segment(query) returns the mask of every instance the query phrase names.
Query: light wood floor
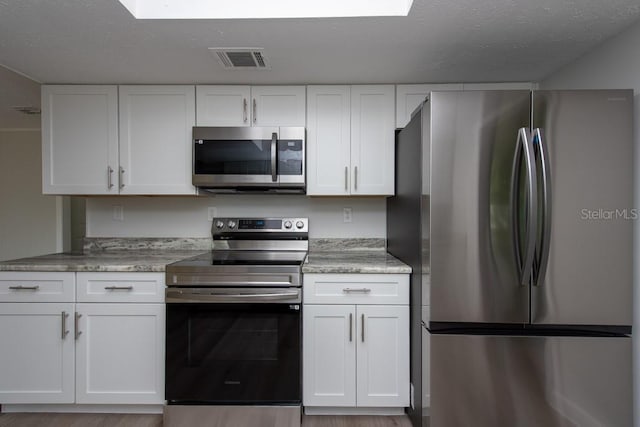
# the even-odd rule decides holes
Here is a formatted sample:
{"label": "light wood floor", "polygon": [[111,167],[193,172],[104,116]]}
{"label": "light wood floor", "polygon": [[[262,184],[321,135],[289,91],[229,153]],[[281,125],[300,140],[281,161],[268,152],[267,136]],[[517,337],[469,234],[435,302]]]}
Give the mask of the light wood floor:
{"label": "light wood floor", "polygon": [[[162,415],[103,414],[52,414],[48,413],[28,414],[5,413],[0,415],[0,427],[162,427]],[[302,427],[412,427],[409,418],[405,416],[394,416],[390,417],[376,416],[303,416]]]}

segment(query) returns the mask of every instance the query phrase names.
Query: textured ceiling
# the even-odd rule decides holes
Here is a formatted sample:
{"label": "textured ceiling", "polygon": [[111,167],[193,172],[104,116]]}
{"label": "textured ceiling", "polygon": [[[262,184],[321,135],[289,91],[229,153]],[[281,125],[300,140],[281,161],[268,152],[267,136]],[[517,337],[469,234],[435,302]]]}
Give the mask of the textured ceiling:
{"label": "textured ceiling", "polygon": [[[0,0],[0,63],[44,83],[353,83],[523,81],[539,80],[640,19],[640,0],[416,0],[408,17],[215,21],[135,20],[117,0]],[[207,47],[263,47],[272,69],[265,71],[225,71],[208,51]]]}

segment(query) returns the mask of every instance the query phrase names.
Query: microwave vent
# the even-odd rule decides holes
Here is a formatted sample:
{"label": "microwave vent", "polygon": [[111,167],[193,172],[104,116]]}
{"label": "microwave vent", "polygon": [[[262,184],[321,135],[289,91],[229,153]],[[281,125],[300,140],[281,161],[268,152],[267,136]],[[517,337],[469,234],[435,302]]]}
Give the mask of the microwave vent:
{"label": "microwave vent", "polygon": [[225,69],[243,69],[262,70],[271,68],[268,65],[262,48],[208,48],[214,55]]}

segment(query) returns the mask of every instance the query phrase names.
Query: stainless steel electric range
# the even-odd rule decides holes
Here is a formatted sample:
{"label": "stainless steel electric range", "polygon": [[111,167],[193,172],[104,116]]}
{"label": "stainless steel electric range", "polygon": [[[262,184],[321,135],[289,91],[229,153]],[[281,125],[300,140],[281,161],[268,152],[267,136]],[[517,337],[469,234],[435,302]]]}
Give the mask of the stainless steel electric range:
{"label": "stainless steel electric range", "polygon": [[215,218],[212,224],[213,251],[166,266],[166,319],[165,426],[200,425],[208,418],[215,418],[218,426],[258,425],[257,420],[263,423],[265,417],[274,419],[274,425],[295,426],[300,425],[301,385],[301,268],[308,251],[308,218]]}

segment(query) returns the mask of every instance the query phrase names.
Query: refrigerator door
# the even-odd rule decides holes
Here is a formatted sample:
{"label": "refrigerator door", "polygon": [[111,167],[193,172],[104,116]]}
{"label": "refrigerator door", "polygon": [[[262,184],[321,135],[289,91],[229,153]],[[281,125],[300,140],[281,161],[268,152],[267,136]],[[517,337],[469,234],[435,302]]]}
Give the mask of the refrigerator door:
{"label": "refrigerator door", "polygon": [[[431,130],[427,136],[431,145],[430,208],[430,288],[431,322],[470,322],[523,324],[529,322],[529,288],[521,284],[522,269],[514,250],[515,230],[513,210],[513,166],[519,147],[532,142],[527,140],[530,124],[530,91],[471,91],[467,92],[435,92],[431,94]],[[524,186],[527,182],[526,176],[520,181]]]}
{"label": "refrigerator door", "polygon": [[525,427],[567,427],[571,426],[592,427],[601,426],[620,427],[632,425],[632,381],[631,338],[571,337],[445,335],[431,334],[431,363],[439,368],[431,370],[431,391],[430,426],[435,427],[489,427],[502,426]]}
{"label": "refrigerator door", "polygon": [[[633,223],[637,213],[633,208],[633,92],[629,90],[592,90],[586,91],[538,91],[533,94],[533,124],[535,138],[536,156],[541,167],[540,148],[546,149],[548,156],[548,204],[545,210],[544,191],[540,191],[539,234],[535,265],[540,275],[532,287],[532,324],[625,326],[632,323],[632,249]],[[543,187],[544,173],[539,173],[539,187]]]}

